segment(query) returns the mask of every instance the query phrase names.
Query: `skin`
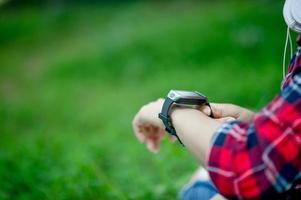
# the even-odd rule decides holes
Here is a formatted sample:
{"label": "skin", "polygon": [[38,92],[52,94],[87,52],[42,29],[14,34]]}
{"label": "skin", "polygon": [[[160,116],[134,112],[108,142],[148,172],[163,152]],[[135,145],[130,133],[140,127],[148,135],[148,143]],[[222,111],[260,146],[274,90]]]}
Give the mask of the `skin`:
{"label": "skin", "polygon": [[[179,137],[189,151],[200,161],[203,166],[205,165],[210,146],[210,141],[212,136],[223,122],[230,120],[237,120],[248,123],[252,121],[255,115],[255,113],[245,108],[231,104],[226,104],[210,103],[214,117],[214,119],[209,117],[210,113],[210,109],[207,107],[203,107],[199,110],[195,110],[186,108],[174,108],[170,113],[173,125],[174,126]],[[160,143],[165,134],[163,123],[158,118],[158,114],[162,107],[164,101],[163,99],[159,99],[144,106],[143,106],[135,116],[133,122],[134,133],[140,142],[145,143],[149,150],[153,152],[158,152],[160,148]],[[192,178],[191,181],[197,178],[200,173],[196,172]],[[299,44],[301,40],[299,35]]]}
{"label": "skin", "polygon": [[186,108],[177,108],[172,110],[171,114],[172,122],[176,130],[179,137],[185,146],[201,163],[204,167],[205,163],[206,155],[208,154],[209,146],[210,141],[212,136],[221,123],[217,120],[211,118],[204,114],[204,113],[194,109]]}
{"label": "skin", "polygon": [[[249,110],[233,104],[224,104],[212,103],[211,105],[213,114],[215,118],[209,118],[210,110],[208,106],[203,107],[199,110],[188,108],[184,108],[174,107],[171,111],[170,115],[172,120],[173,125],[175,128],[179,137],[185,146],[203,166],[205,166],[208,153],[209,153],[210,141],[213,135],[223,122],[236,119],[245,122],[249,122],[254,118],[254,113]],[[135,116],[132,123],[135,135],[140,142],[145,144],[148,149],[152,152],[157,153],[160,148],[160,144],[163,138],[167,135],[165,132],[165,128],[162,122],[158,117],[165,99],[159,99],[143,106]],[[171,140],[175,140],[173,137]]]}

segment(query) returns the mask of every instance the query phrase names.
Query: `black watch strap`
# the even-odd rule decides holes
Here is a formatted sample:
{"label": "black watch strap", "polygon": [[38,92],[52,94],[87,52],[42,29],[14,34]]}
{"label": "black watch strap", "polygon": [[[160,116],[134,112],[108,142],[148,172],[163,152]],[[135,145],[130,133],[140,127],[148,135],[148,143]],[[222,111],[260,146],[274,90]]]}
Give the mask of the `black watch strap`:
{"label": "black watch strap", "polygon": [[165,101],[162,108],[161,113],[159,113],[159,117],[162,121],[165,126],[165,130],[171,135],[177,137],[178,141],[183,145],[183,144],[180,139],[176,133],[176,131],[172,124],[171,119],[169,113],[170,109],[174,102],[173,100],[167,97],[165,100]]}

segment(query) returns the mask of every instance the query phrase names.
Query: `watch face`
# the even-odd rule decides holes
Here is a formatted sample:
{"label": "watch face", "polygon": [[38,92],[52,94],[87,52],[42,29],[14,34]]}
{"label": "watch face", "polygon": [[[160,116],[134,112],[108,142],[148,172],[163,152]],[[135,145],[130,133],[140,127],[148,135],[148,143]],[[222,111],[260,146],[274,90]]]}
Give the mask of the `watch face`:
{"label": "watch face", "polygon": [[192,91],[176,90],[171,90],[168,95],[168,97],[174,101],[176,102],[174,103],[184,104],[195,105],[199,105],[207,103],[207,99],[206,96],[202,95],[201,93]]}

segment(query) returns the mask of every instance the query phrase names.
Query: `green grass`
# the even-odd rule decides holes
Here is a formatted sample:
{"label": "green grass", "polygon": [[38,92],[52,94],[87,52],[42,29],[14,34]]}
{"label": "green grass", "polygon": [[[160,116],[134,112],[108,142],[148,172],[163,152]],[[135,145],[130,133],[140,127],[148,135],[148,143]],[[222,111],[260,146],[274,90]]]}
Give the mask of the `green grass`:
{"label": "green grass", "polygon": [[190,2],[182,3],[167,3],[151,2],[111,5],[81,6],[75,7],[0,9],[0,199],[175,199],[178,191],[187,180],[198,164],[183,147],[165,140],[160,154],[152,155],[134,137],[131,128],[131,120],[141,105],[165,95],[170,88],[197,90],[207,95],[211,101],[235,103],[255,109],[259,109],[272,99],[278,91],[281,78],[281,67],[285,28],[281,12],[281,2],[232,0],[223,2],[205,3]]}

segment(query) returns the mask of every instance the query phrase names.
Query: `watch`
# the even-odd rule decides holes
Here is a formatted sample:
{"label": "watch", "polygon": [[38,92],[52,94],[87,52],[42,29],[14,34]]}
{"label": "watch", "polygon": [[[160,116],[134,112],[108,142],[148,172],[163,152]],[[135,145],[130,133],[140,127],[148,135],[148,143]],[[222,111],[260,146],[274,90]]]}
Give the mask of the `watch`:
{"label": "watch", "polygon": [[210,117],[214,117],[209,103],[207,97],[202,94],[198,92],[191,91],[177,90],[172,90],[168,93],[167,98],[166,98],[162,107],[161,113],[159,113],[159,117],[162,121],[165,126],[165,130],[171,135],[175,136],[179,141],[182,145],[184,145],[183,144],[176,133],[176,131],[172,124],[172,122],[170,116],[170,112],[172,105],[176,105],[184,107],[189,107],[196,108],[205,105],[209,106],[210,110],[211,110]]}

